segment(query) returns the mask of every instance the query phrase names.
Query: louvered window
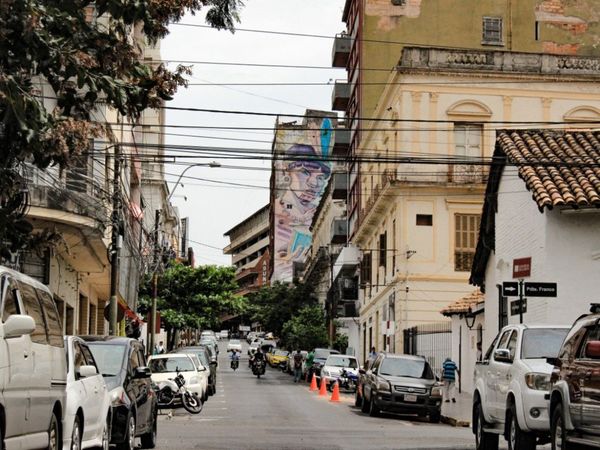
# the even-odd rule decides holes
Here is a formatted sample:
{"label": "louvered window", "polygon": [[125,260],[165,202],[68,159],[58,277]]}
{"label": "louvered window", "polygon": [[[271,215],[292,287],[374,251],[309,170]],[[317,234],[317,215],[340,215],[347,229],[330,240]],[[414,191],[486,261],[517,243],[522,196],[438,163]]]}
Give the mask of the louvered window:
{"label": "louvered window", "polygon": [[496,17],[483,17],[482,44],[487,45],[503,45],[503,25],[502,18]]}
{"label": "louvered window", "polygon": [[455,214],[455,248],[454,255],[455,271],[470,271],[476,248],[480,221],[480,215],[474,214]]}

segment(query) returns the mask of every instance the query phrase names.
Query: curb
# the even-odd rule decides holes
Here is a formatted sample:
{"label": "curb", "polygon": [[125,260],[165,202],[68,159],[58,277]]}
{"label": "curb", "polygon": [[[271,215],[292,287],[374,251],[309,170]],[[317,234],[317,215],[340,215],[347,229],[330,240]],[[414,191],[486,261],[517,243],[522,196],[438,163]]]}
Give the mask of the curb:
{"label": "curb", "polygon": [[470,425],[470,421],[466,420],[460,420],[450,416],[446,416],[442,415],[441,418],[441,422],[449,425],[455,427],[469,427]]}

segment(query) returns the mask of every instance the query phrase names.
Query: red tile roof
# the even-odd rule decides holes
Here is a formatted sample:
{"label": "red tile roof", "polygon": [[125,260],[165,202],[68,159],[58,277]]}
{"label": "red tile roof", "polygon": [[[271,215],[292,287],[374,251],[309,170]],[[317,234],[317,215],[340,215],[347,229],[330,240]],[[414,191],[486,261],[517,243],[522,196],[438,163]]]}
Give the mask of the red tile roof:
{"label": "red tile roof", "polygon": [[600,207],[600,131],[577,131],[569,132],[554,130],[518,131],[499,131],[497,135],[499,145],[508,158],[508,162],[519,166],[519,175],[525,182],[540,210],[561,206],[576,208],[583,207]]}
{"label": "red tile roof", "polygon": [[470,294],[450,304],[446,307],[440,311],[442,315],[449,316],[459,314],[464,314],[469,312],[478,304],[484,302],[484,295],[480,290],[476,290]]}

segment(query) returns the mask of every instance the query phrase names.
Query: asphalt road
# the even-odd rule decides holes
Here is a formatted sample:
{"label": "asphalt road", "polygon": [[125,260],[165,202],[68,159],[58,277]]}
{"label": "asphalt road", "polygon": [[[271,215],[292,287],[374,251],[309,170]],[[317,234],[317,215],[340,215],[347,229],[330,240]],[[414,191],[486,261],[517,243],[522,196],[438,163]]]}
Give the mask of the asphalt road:
{"label": "asphalt road", "polygon": [[217,393],[207,401],[202,412],[194,417],[183,410],[176,410],[171,417],[163,413],[159,418],[157,448],[162,450],[221,449],[281,449],[289,450],[312,449],[326,450],[341,449],[474,449],[474,438],[469,428],[455,428],[442,424],[432,424],[418,418],[389,415],[373,418],[360,412],[353,404],[353,396],[343,394],[340,403],[329,402],[329,397],[320,397],[315,393],[309,391],[307,383],[293,384],[293,377],[268,367],[266,375],[258,379],[249,370],[246,356],[242,360],[236,373],[230,369],[225,350],[226,343],[222,341],[218,373]]}

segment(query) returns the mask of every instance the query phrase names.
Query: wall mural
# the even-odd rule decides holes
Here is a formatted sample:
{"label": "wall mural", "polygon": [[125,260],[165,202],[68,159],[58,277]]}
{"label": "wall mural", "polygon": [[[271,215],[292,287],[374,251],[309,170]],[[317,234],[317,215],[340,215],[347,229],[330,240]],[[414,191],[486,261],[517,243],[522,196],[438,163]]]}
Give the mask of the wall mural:
{"label": "wall mural", "polygon": [[306,119],[301,127],[277,128],[274,150],[276,157],[274,164],[275,185],[273,206],[274,214],[274,263],[272,281],[290,282],[293,278],[293,262],[304,262],[311,243],[312,237],[309,229],[314,214],[331,175],[331,163],[321,160],[330,156],[333,139],[332,122],[330,118]]}

